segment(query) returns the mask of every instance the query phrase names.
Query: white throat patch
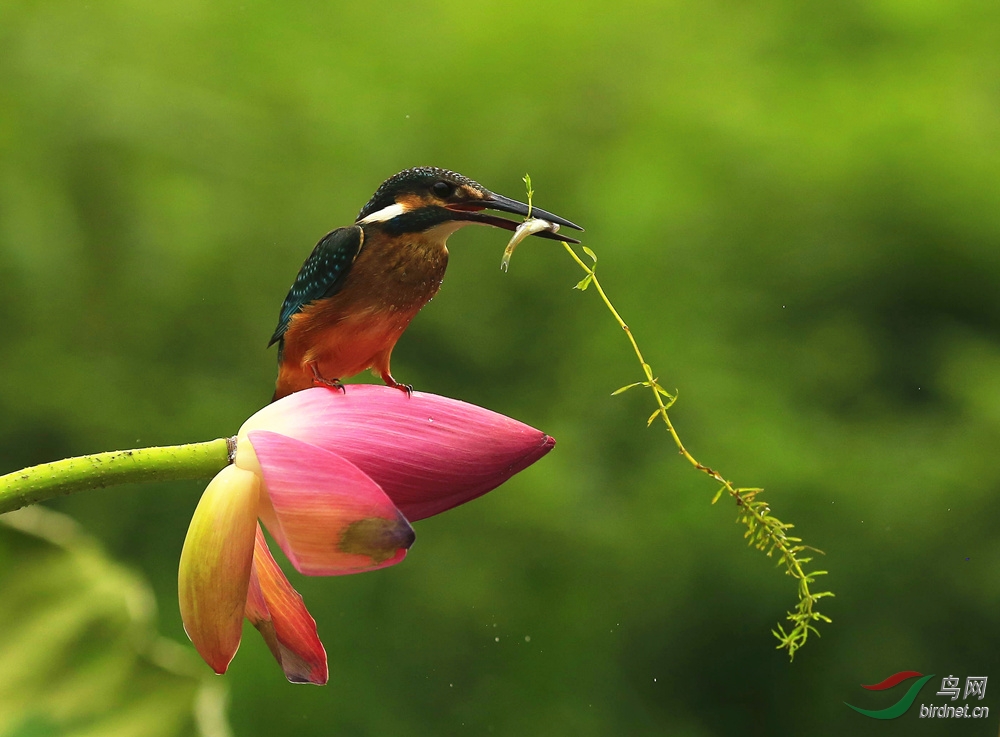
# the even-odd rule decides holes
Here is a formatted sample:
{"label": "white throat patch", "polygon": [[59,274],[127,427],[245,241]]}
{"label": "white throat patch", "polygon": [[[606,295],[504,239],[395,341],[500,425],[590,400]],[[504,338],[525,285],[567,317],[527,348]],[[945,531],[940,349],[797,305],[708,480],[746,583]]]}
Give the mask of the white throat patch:
{"label": "white throat patch", "polygon": [[426,231],[426,236],[434,240],[446,241],[449,236],[461,228],[468,225],[481,224],[473,221],[463,220],[449,220],[434,226]]}
{"label": "white throat patch", "polygon": [[408,211],[401,203],[396,203],[373,213],[358,221],[360,224],[364,224],[388,221]]}

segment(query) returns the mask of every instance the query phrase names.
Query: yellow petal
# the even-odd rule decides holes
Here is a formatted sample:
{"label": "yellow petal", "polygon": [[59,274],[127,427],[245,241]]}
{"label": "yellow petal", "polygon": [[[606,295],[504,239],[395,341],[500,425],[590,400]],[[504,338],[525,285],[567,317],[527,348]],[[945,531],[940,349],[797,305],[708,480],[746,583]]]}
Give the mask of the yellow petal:
{"label": "yellow petal", "polygon": [[179,569],[179,604],[185,630],[203,659],[219,674],[224,673],[239,646],[253,556],[260,482],[254,473],[229,465],[209,483],[192,517],[181,555]]}

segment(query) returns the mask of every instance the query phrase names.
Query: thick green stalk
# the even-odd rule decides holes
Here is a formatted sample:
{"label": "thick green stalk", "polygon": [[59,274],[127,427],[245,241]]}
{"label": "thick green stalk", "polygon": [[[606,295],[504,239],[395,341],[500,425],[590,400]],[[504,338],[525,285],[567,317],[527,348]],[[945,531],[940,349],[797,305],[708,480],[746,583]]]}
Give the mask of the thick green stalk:
{"label": "thick green stalk", "polygon": [[19,470],[0,477],[0,513],[4,513],[51,498],[89,489],[103,488],[121,484],[155,481],[209,479],[229,463],[235,446],[235,438],[182,445],[107,452],[56,461]]}

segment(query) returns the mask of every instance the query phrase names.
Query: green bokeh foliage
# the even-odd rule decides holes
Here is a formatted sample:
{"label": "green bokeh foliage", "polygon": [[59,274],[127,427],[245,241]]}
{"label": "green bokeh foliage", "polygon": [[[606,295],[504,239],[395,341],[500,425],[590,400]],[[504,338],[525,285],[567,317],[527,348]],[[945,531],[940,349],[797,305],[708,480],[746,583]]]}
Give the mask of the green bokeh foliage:
{"label": "green bokeh foliage", "polygon": [[140,578],[108,559],[94,542],[64,515],[33,506],[0,518],[0,620],[5,624],[0,652],[0,735],[7,737],[227,737],[225,687],[199,667],[197,655],[155,632],[155,605],[148,587]]}
{"label": "green bokeh foliage", "polygon": [[[553,454],[486,498],[417,525],[418,542],[404,565],[375,574],[334,579],[295,577],[331,654],[331,686],[322,689],[287,686],[252,630],[232,667],[233,721],[237,735],[659,735],[944,734],[911,713],[890,724],[867,720],[842,705],[884,706],[858,687],[900,670],[999,677],[1000,529],[996,507],[1000,466],[1000,7],[982,2],[760,3],[434,3],[38,2],[7,0],[0,31],[0,471],[87,451],[206,439],[230,433],[270,397],[275,355],[264,350],[283,296],[303,258],[326,230],[350,222],[381,180],[408,165],[451,167],[509,196],[521,196],[523,172],[531,172],[538,205],[584,224],[607,287],[666,388],[680,391],[672,416],[691,452],[743,486],[764,486],[776,513],[827,555],[830,625],[789,664],[768,631],[795,599],[791,583],[742,542],[732,509],[708,506],[716,487],[681,462],[661,427],[645,428],[649,397],[609,392],[642,377],[623,337],[592,294],[573,291],[579,271],[555,244],[535,239],[520,246],[507,275],[498,270],[505,235],[475,228],[452,237],[449,277],[397,346],[393,373],[421,389],[476,402],[535,425],[559,439]],[[175,567],[198,483],[91,492],[57,503],[155,585],[165,635],[185,640],[176,612]],[[997,719],[948,729],[994,735]]]}

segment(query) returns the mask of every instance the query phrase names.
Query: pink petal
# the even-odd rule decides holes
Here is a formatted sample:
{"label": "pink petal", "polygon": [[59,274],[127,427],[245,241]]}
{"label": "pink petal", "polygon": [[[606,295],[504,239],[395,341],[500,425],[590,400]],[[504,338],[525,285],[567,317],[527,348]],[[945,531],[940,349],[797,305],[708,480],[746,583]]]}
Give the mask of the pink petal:
{"label": "pink petal", "polygon": [[327,655],[318,636],[315,621],[308,612],[301,597],[293,588],[271,555],[259,525],[257,525],[252,569],[245,613],[248,620],[258,629],[289,680],[294,683],[311,683],[322,686],[328,679]]}
{"label": "pink petal", "polygon": [[243,614],[247,595],[253,555],[259,492],[259,480],[257,474],[229,465],[217,474],[205,490],[192,518],[180,558],[178,584],[180,610],[185,630],[203,659],[219,674],[226,671],[240,644]]}
{"label": "pink petal", "polygon": [[354,465],[335,453],[274,432],[252,431],[248,436],[262,467],[265,494],[271,505],[261,504],[259,512],[262,519],[297,570],[308,575],[333,575],[353,573],[386,567],[401,561],[414,538],[412,529],[392,502],[374,482]]}
{"label": "pink petal", "polygon": [[[556,443],[550,436],[505,416],[467,403],[417,391],[408,397],[397,389],[372,385],[349,385],[344,393],[322,387],[300,391],[267,406],[248,419],[239,432],[241,439],[254,430],[271,430],[337,453],[358,467],[380,486],[409,520],[420,520],[485,494],[547,453]],[[240,442],[235,463],[254,471],[258,468],[252,449]]]}

